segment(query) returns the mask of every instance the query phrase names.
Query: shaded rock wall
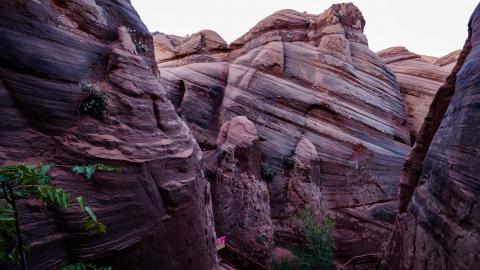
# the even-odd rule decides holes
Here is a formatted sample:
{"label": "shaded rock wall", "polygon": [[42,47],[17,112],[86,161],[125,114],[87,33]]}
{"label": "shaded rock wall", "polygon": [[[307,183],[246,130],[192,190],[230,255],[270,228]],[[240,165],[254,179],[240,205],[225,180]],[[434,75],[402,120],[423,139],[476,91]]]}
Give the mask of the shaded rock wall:
{"label": "shaded rock wall", "polygon": [[383,269],[476,269],[480,263],[480,209],[479,205],[480,191],[480,178],[477,169],[480,165],[480,136],[480,95],[479,91],[480,71],[480,31],[480,4],[470,19],[468,28],[469,36],[461,53],[457,64],[445,83],[439,90],[433,101],[425,122],[422,127],[414,147],[405,164],[399,191],[400,214],[397,218],[394,235],[385,251],[384,261],[382,265]]}
{"label": "shaded rock wall", "polygon": [[273,246],[273,230],[271,218],[269,194],[266,182],[261,179],[259,164],[261,157],[257,145],[259,137],[253,124],[245,116],[238,116],[225,123],[222,127],[217,140],[218,150],[209,152],[205,161],[209,164],[206,171],[207,176],[212,184],[212,192],[216,230],[219,236],[227,236],[228,243],[250,257],[265,265],[270,265]]}
{"label": "shaded rock wall", "polygon": [[[46,214],[43,206],[31,201],[22,202],[20,220],[22,229],[32,248],[29,257],[29,269],[55,269],[70,262],[81,261],[96,261],[110,265],[115,269],[213,269],[215,252],[213,223],[209,206],[209,191],[198,164],[202,154],[188,128],[178,116],[158,81],[158,71],[154,60],[152,38],[129,2],[124,0],[76,0],[72,1],[56,0],[27,1],[5,0],[0,3],[0,132],[0,165],[23,162],[38,163],[76,164],[100,162],[122,167],[123,172],[118,175],[99,173],[90,182],[61,168],[52,169],[53,183],[74,194],[84,196],[102,221],[108,226],[108,234],[91,236],[83,230],[80,211],[52,209]],[[93,84],[108,96],[108,108],[105,116],[101,120],[79,115],[78,110],[85,93],[79,86],[81,80]]]}
{"label": "shaded rock wall", "polygon": [[[273,182],[269,184],[270,203],[273,222],[278,225],[289,223],[284,221],[292,218],[292,198],[288,187],[292,177],[282,164],[282,158],[293,151],[303,137],[314,145],[319,159],[312,162],[312,172],[319,172],[311,180],[319,187],[322,194],[321,204],[337,217],[337,253],[341,259],[360,254],[375,252],[392,229],[395,215],[395,196],[403,161],[410,149],[408,122],[399,88],[394,75],[374,52],[370,51],[363,30],[365,22],[359,10],[351,4],[338,4],[319,15],[311,15],[290,10],[279,11],[261,21],[247,33],[231,44],[229,50],[215,50],[213,45],[224,42],[206,42],[217,38],[204,38],[205,42],[193,46],[196,53],[179,55],[178,53],[189,41],[157,34],[155,39],[161,43],[155,46],[169,51],[156,58],[161,74],[161,81],[178,112],[186,121],[203,149],[216,149],[215,141],[221,126],[235,116],[244,115],[254,123],[260,138],[259,147],[264,159],[272,164],[275,172]],[[293,229],[288,225],[284,228],[276,226],[275,243],[292,242],[291,234],[280,233]]]}

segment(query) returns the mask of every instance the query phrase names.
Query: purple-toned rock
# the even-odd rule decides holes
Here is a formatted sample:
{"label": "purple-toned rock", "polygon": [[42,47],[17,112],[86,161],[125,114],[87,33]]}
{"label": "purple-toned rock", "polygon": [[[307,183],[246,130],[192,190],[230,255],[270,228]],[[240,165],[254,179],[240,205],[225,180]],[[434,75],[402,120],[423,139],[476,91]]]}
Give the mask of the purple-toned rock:
{"label": "purple-toned rock", "polygon": [[[178,116],[158,81],[158,71],[154,59],[152,38],[129,2],[125,0],[20,1],[5,0],[0,2],[0,128],[0,165],[22,163],[49,163],[70,165],[88,163],[101,163],[122,167],[122,174],[97,173],[90,182],[64,168],[52,168],[52,183],[75,195],[82,195],[107,227],[108,234],[91,236],[84,230],[81,220],[83,215],[78,209],[68,210],[52,209],[46,213],[44,206],[34,201],[21,201],[20,220],[22,229],[31,248],[28,258],[30,270],[57,269],[66,264],[78,261],[92,261],[111,266],[115,269],[212,269],[215,265],[215,237],[209,199],[209,190],[200,168],[201,152],[190,130]],[[107,108],[103,117],[98,119],[78,114],[81,103],[88,93],[79,86],[80,82],[89,83],[107,97]]]}
{"label": "purple-toned rock", "polygon": [[[246,116],[255,126],[259,137],[258,148],[265,162],[269,162],[274,172],[273,181],[268,185],[272,220],[275,225],[275,243],[285,243],[290,241],[296,229],[286,223],[304,202],[326,208],[337,218],[337,254],[340,261],[359,254],[374,253],[391,232],[396,213],[395,196],[403,161],[410,149],[410,134],[402,96],[394,74],[375,53],[370,50],[363,29],[365,22],[359,10],[353,4],[337,4],[318,16],[290,10],[282,10],[264,19],[226,49],[218,52],[202,48],[195,53],[181,56],[177,54],[183,43],[157,44],[177,57],[165,56],[157,57],[162,82],[179,115],[186,121],[203,150],[215,150],[216,142],[221,126],[237,116]],[[309,140],[318,156],[306,168],[297,164],[295,170],[286,170],[282,160],[296,149],[300,140]],[[260,161],[255,166],[260,169]]]}
{"label": "purple-toned rock", "polygon": [[255,125],[244,116],[237,116],[223,125],[217,138],[218,150],[209,152],[207,160],[207,175],[212,185],[213,209],[217,234],[221,236],[226,236],[228,244],[261,263],[265,265],[270,265],[272,257],[273,241],[273,230],[271,218],[269,194],[266,181],[261,180],[259,164],[261,157],[257,145],[259,139]]}
{"label": "purple-toned rock", "polygon": [[414,142],[427,114],[433,98],[437,91],[445,81],[452,68],[448,69],[450,61],[456,60],[455,55],[458,56],[455,52],[441,60],[412,53],[403,47],[392,47],[376,53],[384,60],[387,65],[394,73],[399,83],[401,92],[403,97],[410,127],[411,141]]}
{"label": "purple-toned rock", "polygon": [[469,23],[469,36],[461,53],[458,62],[444,85],[438,90],[413,148],[404,166],[399,192],[399,206],[400,214],[398,215],[393,236],[386,247],[381,269],[476,269],[480,263],[480,195],[480,177],[478,170],[480,163],[480,105],[479,83],[480,79],[480,4],[474,12]]}

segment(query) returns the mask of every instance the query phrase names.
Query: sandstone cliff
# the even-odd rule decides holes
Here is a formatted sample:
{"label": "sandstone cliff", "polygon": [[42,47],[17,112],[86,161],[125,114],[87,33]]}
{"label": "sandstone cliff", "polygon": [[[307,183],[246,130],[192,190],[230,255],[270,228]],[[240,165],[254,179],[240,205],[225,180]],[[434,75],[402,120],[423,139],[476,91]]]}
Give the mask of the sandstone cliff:
{"label": "sandstone cliff", "polygon": [[261,180],[259,163],[261,158],[257,145],[259,138],[255,127],[245,116],[238,116],[225,123],[222,127],[217,140],[218,150],[208,152],[206,160],[209,164],[206,170],[206,174],[212,184],[212,193],[216,230],[218,236],[227,236],[228,243],[236,247],[241,251],[265,265],[270,265],[272,256],[273,244],[273,230],[270,209],[270,203],[267,183]]}
{"label": "sandstone cliff", "polygon": [[[78,211],[53,210],[45,213],[44,207],[31,201],[22,202],[20,220],[22,229],[32,249],[28,257],[30,269],[55,269],[70,262],[91,260],[111,265],[115,269],[211,269],[214,265],[214,235],[208,190],[199,165],[201,152],[189,129],[179,117],[158,81],[158,72],[154,59],[152,38],[129,2],[125,0],[74,0],[70,1],[58,0],[30,1],[2,0],[0,4],[0,138],[0,164],[29,163],[52,163],[69,165],[98,162],[121,167],[124,172],[118,175],[98,173],[91,182],[60,168],[53,169],[53,183],[72,193],[84,196],[96,212],[100,220],[108,226],[108,234],[91,236],[84,230],[80,221],[82,216]],[[80,81],[96,89],[108,98],[106,114],[100,119],[79,115],[79,108],[87,92],[79,86]]]}
{"label": "sandstone cliff", "polygon": [[402,47],[394,47],[383,50],[377,53],[394,73],[400,86],[400,88],[404,101],[410,127],[411,142],[414,142],[427,114],[433,98],[440,86],[444,83],[454,64],[458,58],[457,51],[441,58],[426,57],[413,53]]}
{"label": "sandstone cliff", "polygon": [[477,170],[480,165],[480,135],[480,97],[479,93],[480,67],[480,38],[479,34],[480,24],[480,4],[470,19],[468,30],[469,36],[461,53],[458,62],[444,85],[438,90],[414,146],[405,164],[399,191],[400,214],[398,215],[393,236],[385,251],[385,257],[382,265],[382,269],[476,269],[480,263],[480,209],[479,205],[480,177]]}
{"label": "sandstone cliff", "polygon": [[[187,123],[203,150],[216,150],[216,139],[222,125],[236,116],[246,116],[254,124],[260,139],[257,144],[264,162],[270,163],[274,171],[273,181],[268,184],[272,219],[275,231],[275,245],[285,245],[299,239],[291,225],[292,214],[306,203],[316,204],[321,191],[321,207],[328,208],[337,221],[336,242],[339,259],[346,259],[358,254],[373,253],[392,231],[396,207],[395,196],[403,161],[410,149],[410,134],[402,97],[395,76],[377,55],[369,49],[363,30],[365,22],[359,10],[351,4],[334,5],[319,16],[290,10],[279,11],[266,18],[229,46],[215,33],[207,30],[185,38],[155,34],[156,61],[160,69],[161,81],[178,112]],[[283,159],[300,148],[309,150],[310,163],[292,171],[284,166]],[[318,195],[311,187],[311,182],[320,189]]]}

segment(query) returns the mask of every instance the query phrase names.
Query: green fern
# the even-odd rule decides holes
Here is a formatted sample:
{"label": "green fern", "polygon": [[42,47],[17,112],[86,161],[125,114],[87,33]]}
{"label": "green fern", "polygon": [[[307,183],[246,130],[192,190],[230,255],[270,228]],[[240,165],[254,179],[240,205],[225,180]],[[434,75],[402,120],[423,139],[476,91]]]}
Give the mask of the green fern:
{"label": "green fern", "polygon": [[53,187],[48,185],[41,185],[37,187],[37,189],[40,193],[39,195],[40,199],[44,201],[49,203],[56,204],[61,207],[66,208],[70,208],[71,204],[71,196],[69,193],[65,192],[60,188]]}
{"label": "green fern", "polygon": [[92,264],[88,264],[81,262],[79,263],[77,263],[65,266],[59,269],[60,270],[112,270],[112,267],[97,267],[96,265]]}
{"label": "green fern", "polygon": [[92,209],[88,207],[83,197],[80,196],[76,198],[81,210],[85,212],[87,214],[82,220],[84,224],[84,228],[90,232],[91,234],[100,233],[106,233],[106,231],[107,227],[102,223],[98,221],[96,216]]}
{"label": "green fern", "polygon": [[86,164],[82,165],[75,165],[72,169],[72,171],[78,174],[84,174],[86,178],[90,180],[95,172],[97,170],[107,172],[111,172],[120,173],[121,169],[117,167],[107,166],[102,164],[88,165],[84,165]]}
{"label": "green fern", "polygon": [[[13,203],[13,198],[34,197],[48,204],[55,205],[64,208],[72,208],[71,194],[58,187],[52,186],[50,182],[51,177],[47,174],[53,165],[34,165],[20,164],[15,166],[10,166],[0,167],[0,184],[2,188],[0,194],[0,263],[14,264],[20,261],[24,252],[19,251],[22,248],[27,251],[28,247],[24,241],[24,237],[17,237],[17,233],[21,235],[21,232],[16,232]],[[93,210],[87,204],[81,196],[75,198],[81,210],[86,214],[82,219],[84,226],[91,234],[100,233],[106,233],[107,227],[98,220]],[[84,174],[87,179],[91,179],[96,170],[107,172],[121,172],[120,168],[107,166],[102,164],[90,165],[74,166],[73,172]],[[112,268],[97,268],[103,270],[107,270]],[[22,258],[22,262],[25,266],[27,264]],[[67,167],[62,165],[56,165],[60,167]],[[85,268],[88,269],[98,269],[96,268]],[[22,242],[21,246],[18,242]]]}

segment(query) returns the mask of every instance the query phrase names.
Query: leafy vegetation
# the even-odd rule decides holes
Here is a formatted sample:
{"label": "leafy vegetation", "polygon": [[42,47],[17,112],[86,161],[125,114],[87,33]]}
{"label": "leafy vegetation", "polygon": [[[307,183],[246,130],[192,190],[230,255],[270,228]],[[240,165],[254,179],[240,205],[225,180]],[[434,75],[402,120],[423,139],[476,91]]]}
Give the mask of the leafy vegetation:
{"label": "leafy vegetation", "polygon": [[294,167],[295,163],[294,156],[295,156],[295,152],[293,149],[289,154],[285,155],[282,159],[282,163],[286,169],[292,169]]}
{"label": "leafy vegetation", "polygon": [[136,30],[132,29],[127,27],[127,31],[129,34],[136,48],[137,52],[141,55],[145,56],[147,53],[149,49],[148,48],[141,40],[140,36]]}
{"label": "leafy vegetation", "polygon": [[324,210],[322,223],[318,224],[316,220],[314,212],[311,207],[307,206],[299,211],[297,217],[304,227],[307,240],[306,244],[299,248],[294,248],[293,252],[297,258],[296,263],[297,269],[302,270],[324,270],[331,269],[334,263],[335,252],[334,254],[335,245],[332,236],[335,225],[334,221],[328,217],[327,213]]}
{"label": "leafy vegetation", "polygon": [[80,106],[79,111],[80,115],[84,115],[92,117],[96,119],[102,119],[107,109],[107,104],[108,98],[106,94],[100,89],[93,85],[89,83],[84,82],[80,82],[80,87],[84,92],[84,96]]}
{"label": "leafy vegetation", "polygon": [[83,164],[85,165],[75,165],[72,169],[72,171],[78,174],[84,174],[86,178],[90,180],[95,172],[97,170],[107,172],[121,173],[121,169],[116,167],[107,166],[102,164],[88,165]]}
{"label": "leafy vegetation", "polygon": [[266,162],[262,162],[261,167],[261,175],[264,180],[270,181],[273,179],[274,173],[273,169],[270,163]]}
{"label": "leafy vegetation", "polygon": [[340,9],[340,11],[335,12],[335,15],[341,23],[342,20],[343,18],[343,13]]}
{"label": "leafy vegetation", "polygon": [[274,260],[272,263],[272,270],[290,270],[294,269],[291,263],[285,258],[282,259],[278,261]]}
{"label": "leafy vegetation", "polygon": [[76,263],[71,265],[65,266],[59,269],[60,270],[112,270],[112,267],[97,267],[96,265],[92,264],[87,264],[82,262],[80,263]]}
{"label": "leafy vegetation", "polygon": [[[84,228],[92,234],[99,233],[106,233],[106,226],[98,220],[94,212],[88,205],[82,196],[77,196],[73,202],[71,194],[58,187],[51,185],[50,181],[51,177],[47,174],[53,165],[34,165],[20,164],[15,166],[0,167],[0,182],[2,190],[0,197],[0,263],[17,264],[20,260],[25,270],[26,264],[25,252],[28,248],[26,244],[23,240],[25,238],[21,233],[18,221],[19,212],[16,207],[16,200],[22,198],[35,198],[40,200],[51,206],[56,206],[62,208],[71,208],[74,202],[86,214],[82,220],[84,224]],[[88,165],[74,166],[73,171],[77,173],[83,173],[89,180],[96,170],[111,172],[120,172],[119,168],[111,167],[100,164],[95,165]],[[67,167],[69,166],[55,165],[59,167]]]}

